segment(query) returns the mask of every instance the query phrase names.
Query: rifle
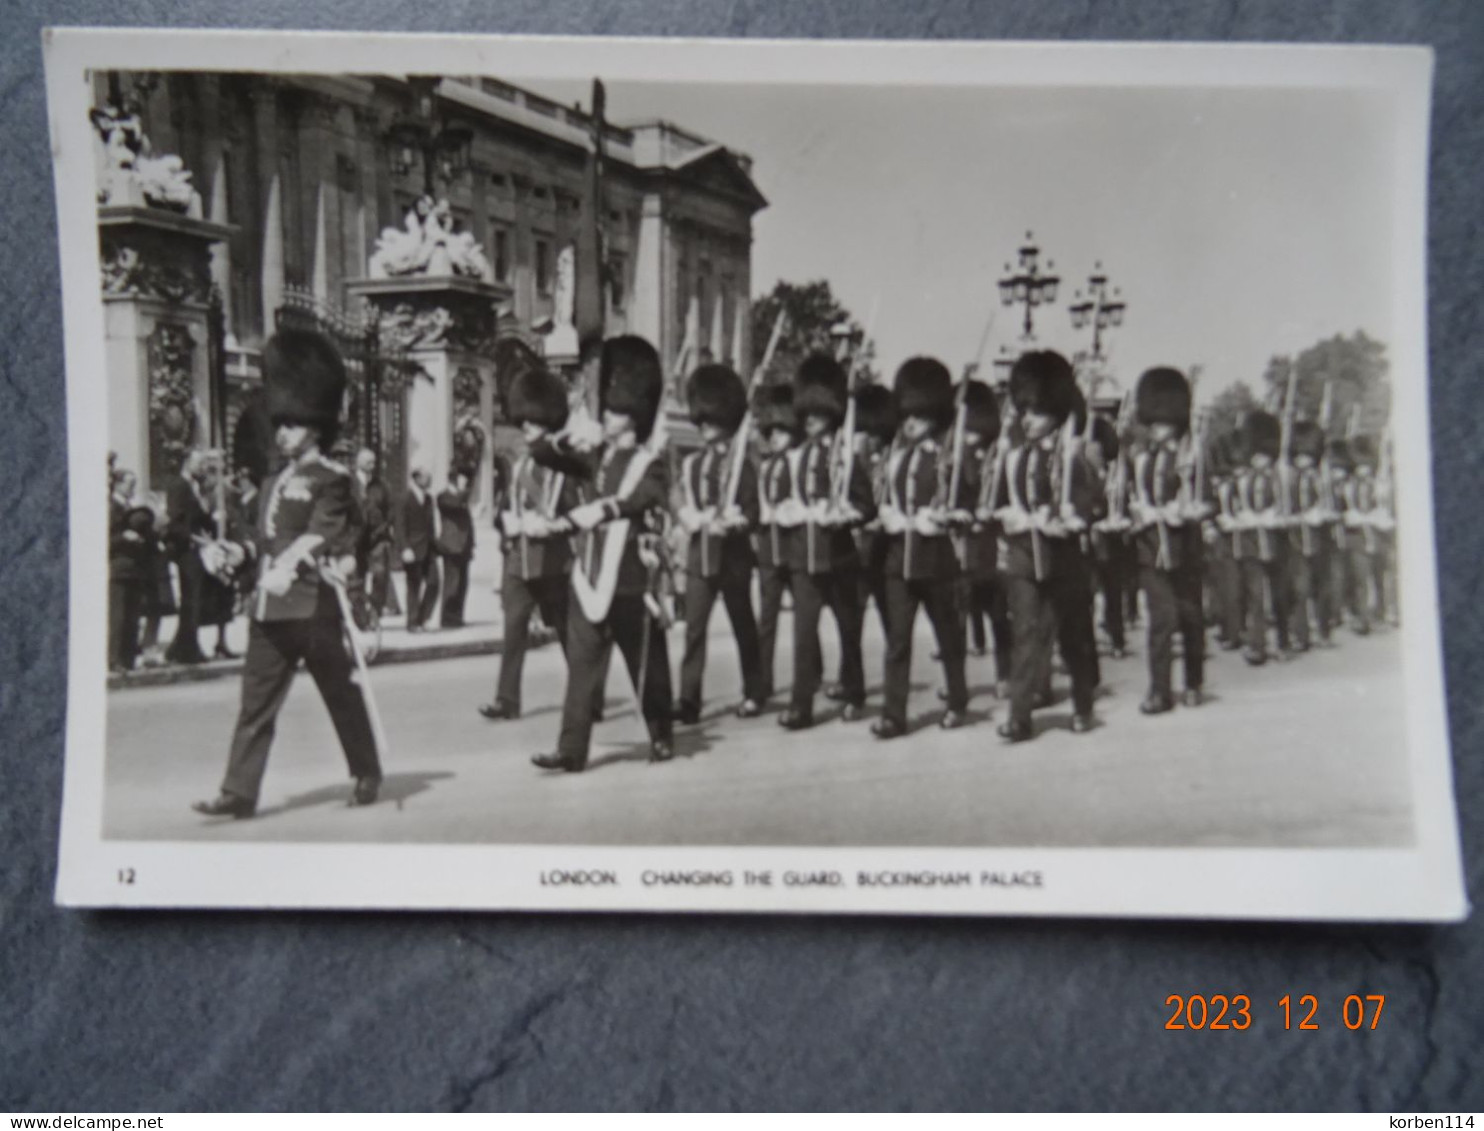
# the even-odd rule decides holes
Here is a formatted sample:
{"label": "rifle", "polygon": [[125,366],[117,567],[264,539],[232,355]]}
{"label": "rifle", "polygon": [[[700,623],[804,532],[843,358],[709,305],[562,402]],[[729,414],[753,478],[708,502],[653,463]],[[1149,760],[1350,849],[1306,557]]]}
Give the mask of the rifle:
{"label": "rifle", "polygon": [[879,311],[880,299],[879,291],[874,299],[859,349],[852,360],[847,379],[845,420],[842,429],[843,448],[839,462],[835,466],[842,469],[838,481],[833,484],[832,499],[836,506],[842,507],[848,503],[851,478],[853,474],[855,446],[856,403],[854,394],[860,367],[860,361],[872,340],[871,335]]}
{"label": "rifle", "polygon": [[961,484],[963,456],[966,444],[966,405],[969,382],[980,369],[999,307],[992,307],[981,336],[974,361],[966,367],[963,378],[957,391],[953,439],[952,468],[946,505],[951,510],[956,504]]}
{"label": "rifle", "polygon": [[762,361],[754,368],[748,387],[746,412],[736,435],[733,439],[723,510],[730,510],[735,506],[746,455],[753,417],[752,403],[759,385],[773,358],[787,323],[786,309],[780,306]]}

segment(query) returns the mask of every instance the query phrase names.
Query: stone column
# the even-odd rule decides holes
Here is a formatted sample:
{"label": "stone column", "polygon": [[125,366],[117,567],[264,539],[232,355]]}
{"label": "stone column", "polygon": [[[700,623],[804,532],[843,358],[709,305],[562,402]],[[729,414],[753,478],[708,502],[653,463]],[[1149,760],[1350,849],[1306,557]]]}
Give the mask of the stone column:
{"label": "stone column", "polygon": [[365,298],[376,312],[382,353],[414,363],[420,371],[407,390],[405,449],[408,468],[424,467],[440,486],[458,452],[455,427],[460,417],[468,414],[485,426],[483,446],[472,472],[479,478],[473,498],[482,509],[488,507],[491,460],[494,371],[491,355],[496,335],[496,304],[509,296],[503,288],[469,278],[453,276],[410,276],[393,278],[355,280],[347,285],[351,295]]}
{"label": "stone column", "polygon": [[232,235],[230,226],[200,220],[166,208],[132,204],[99,207],[99,227],[102,294],[104,298],[110,442],[122,466],[136,471],[141,492],[161,489],[177,473],[186,452],[209,441],[215,391],[210,373],[207,313],[212,277],[212,247]]}

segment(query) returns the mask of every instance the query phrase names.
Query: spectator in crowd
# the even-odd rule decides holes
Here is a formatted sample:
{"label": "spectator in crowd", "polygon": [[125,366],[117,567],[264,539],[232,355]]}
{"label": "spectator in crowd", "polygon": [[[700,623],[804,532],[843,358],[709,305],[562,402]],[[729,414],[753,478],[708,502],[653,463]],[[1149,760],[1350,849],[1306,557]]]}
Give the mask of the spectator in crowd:
{"label": "spectator in crowd", "polygon": [[111,672],[124,672],[134,669],[139,653],[139,628],[145,595],[153,577],[153,537],[154,515],[150,508],[134,503],[136,476],[128,469],[116,469],[112,474],[114,483],[109,510],[110,533],[109,574],[110,581],[109,662]]}
{"label": "spectator in crowd", "polygon": [[420,632],[431,621],[440,593],[436,544],[438,521],[437,505],[430,491],[431,481],[426,469],[416,468],[411,472],[409,488],[401,504],[398,534],[406,580],[407,627],[409,632]]}
{"label": "spectator in crowd", "polygon": [[463,627],[470,565],[473,556],[475,539],[470,502],[470,477],[464,469],[456,465],[450,468],[448,486],[437,498],[439,529],[437,537],[437,551],[443,565],[443,597],[441,624],[443,628]]}
{"label": "spectator in crowd", "polygon": [[377,474],[377,455],[370,448],[362,448],[356,453],[353,484],[363,521],[361,540],[357,555],[358,572],[371,603],[379,614],[398,613],[396,594],[390,582],[394,536],[390,495],[384,483]]}

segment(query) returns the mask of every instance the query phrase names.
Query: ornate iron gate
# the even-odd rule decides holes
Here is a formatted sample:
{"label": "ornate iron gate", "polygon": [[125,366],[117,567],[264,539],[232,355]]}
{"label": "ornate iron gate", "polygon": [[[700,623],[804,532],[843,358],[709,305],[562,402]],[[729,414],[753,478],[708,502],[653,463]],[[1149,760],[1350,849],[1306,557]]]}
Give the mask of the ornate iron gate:
{"label": "ornate iron gate", "polygon": [[305,289],[288,287],[275,317],[276,327],[313,329],[327,335],[336,345],[345,363],[350,384],[341,436],[376,453],[381,477],[395,497],[400,498],[407,484],[406,443],[407,391],[411,382],[424,374],[420,367],[397,352],[383,348],[374,314],[350,312],[317,298]]}

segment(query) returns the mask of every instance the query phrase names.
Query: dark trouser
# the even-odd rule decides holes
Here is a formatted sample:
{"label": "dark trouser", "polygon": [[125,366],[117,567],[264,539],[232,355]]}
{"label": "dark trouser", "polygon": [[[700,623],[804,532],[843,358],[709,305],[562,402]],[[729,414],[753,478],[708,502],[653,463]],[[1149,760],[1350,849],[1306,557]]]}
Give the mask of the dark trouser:
{"label": "dark trouser", "polygon": [[1175,570],[1164,570],[1148,566],[1141,567],[1141,577],[1149,614],[1148,643],[1149,654],[1150,694],[1168,699],[1172,697],[1171,673],[1173,658],[1173,640],[1177,630],[1182,637],[1185,690],[1198,690],[1203,686],[1204,626],[1201,571],[1199,566],[1188,566]]}
{"label": "dark trouser", "polygon": [[465,607],[469,578],[470,559],[466,557],[443,557],[443,597],[440,624],[445,628],[464,626]]}
{"label": "dark trouser", "polygon": [[1268,561],[1255,557],[1242,558],[1242,568],[1246,622],[1246,647],[1249,654],[1255,657],[1265,658],[1267,654],[1267,636],[1270,615],[1277,634],[1279,650],[1287,651],[1290,645],[1288,600],[1289,594],[1286,560],[1280,556]]}
{"label": "dark trouser", "polygon": [[681,673],[680,710],[699,710],[703,702],[702,687],[706,656],[708,622],[716,597],[721,595],[736,641],[741,669],[744,697],[760,704],[766,699],[758,627],[751,604],[751,569],[732,570],[710,578],[702,577],[693,572],[687,575],[685,598],[686,641]]}
{"label": "dark trouser", "polygon": [[1328,552],[1315,537],[1316,552],[1308,555],[1296,550],[1290,554],[1291,606],[1291,630],[1298,648],[1307,650],[1311,645],[1311,631],[1310,608],[1311,602],[1321,641],[1328,641],[1332,626],[1330,618],[1333,602],[1330,592],[1331,570]]}
{"label": "dark trouser", "polygon": [[139,631],[145,582],[134,580],[110,580],[109,665],[129,670],[133,668],[139,652]]}
{"label": "dark trouser", "polygon": [[1124,540],[1110,537],[1106,550],[1106,556],[1096,567],[1098,586],[1102,596],[1103,610],[1103,626],[1107,632],[1113,647],[1121,651],[1126,648],[1124,594],[1127,589],[1129,575],[1136,568],[1130,560],[1134,548]]}
{"label": "dark trouser", "polygon": [[1329,572],[1327,622],[1332,631],[1342,625],[1345,613],[1353,608],[1348,548],[1331,540],[1325,548],[1326,567]]}
{"label": "dark trouser", "polygon": [[1245,597],[1242,562],[1227,549],[1216,554],[1213,559],[1214,583],[1219,613],[1218,623],[1220,636],[1223,641],[1235,645],[1241,643],[1245,629]]}
{"label": "dark trouser", "polygon": [[906,726],[909,693],[913,630],[919,604],[924,606],[934,629],[946,681],[948,710],[962,712],[967,709],[968,695],[965,671],[965,638],[963,613],[955,585],[949,580],[907,580],[889,573],[885,579],[887,641],[885,657],[883,719]]}
{"label": "dark trouser", "polygon": [[1009,681],[1012,667],[1013,640],[1004,581],[998,574],[966,578],[967,600],[972,609],[988,619],[994,648],[995,677],[997,682]]}
{"label": "dark trouser", "polygon": [[166,653],[167,660],[177,663],[199,663],[206,659],[200,648],[198,635],[207,575],[193,551],[176,560],[180,583],[180,598],[176,633]]}
{"label": "dark trouser", "polygon": [[641,594],[618,594],[613,597],[607,618],[596,626],[575,606],[567,620],[568,679],[557,751],[570,765],[581,767],[587,762],[596,705],[600,702],[613,647],[616,642],[635,687],[642,689],[642,708],[652,740],[669,740],[672,733],[672,690],[666,637],[663,628],[652,620]]}
{"label": "dark trouser", "polygon": [[1386,557],[1384,548],[1378,548],[1375,552],[1367,551],[1362,545],[1349,549],[1352,596],[1352,608],[1358,629],[1368,630],[1373,621],[1385,621],[1387,598]]}
{"label": "dark trouser", "polygon": [[977,655],[986,652],[987,642],[985,623],[985,607],[974,598],[972,582],[967,574],[960,574],[956,584],[956,597],[966,623],[968,639]]}
{"label": "dark trouser", "polygon": [[537,607],[546,625],[554,631],[566,650],[566,622],[571,581],[566,573],[526,580],[507,572],[502,582],[502,602],[504,625],[504,639],[495,700],[518,716],[521,710],[522,671],[528,646],[530,621]]}
{"label": "dark trouser", "polygon": [[1088,655],[1086,637],[1078,620],[1091,588],[1085,571],[1080,569],[1039,582],[1029,578],[1014,576],[1004,579],[1014,640],[1011,680],[1011,722],[1029,727],[1036,696],[1049,682],[1053,652],[1058,644],[1071,676],[1073,708],[1078,715],[1091,715],[1096,685],[1095,655]]}
{"label": "dark trouser", "polygon": [[859,605],[861,612],[861,626],[863,631],[867,604],[874,601],[884,636],[888,628],[886,598],[886,575],[883,568],[865,567],[858,571],[857,589]]}
{"label": "dark trouser", "polygon": [[774,674],[774,661],[776,649],[777,623],[785,590],[792,589],[792,572],[785,566],[759,567],[760,604],[758,622],[759,658],[759,674],[762,696],[759,702],[771,697],[775,689]]}
{"label": "dark trouser", "polygon": [[339,738],[351,774],[356,777],[380,777],[381,770],[362,688],[352,679],[354,670],[338,616],[250,623],[248,646],[244,664],[240,712],[232,740],[222,791],[256,802],[278,716],[301,658],[319,690]]}
{"label": "dark trouser", "polygon": [[395,590],[390,581],[392,547],[390,543],[382,542],[371,548],[368,555],[366,584],[369,600],[378,613],[394,615],[399,612]]}
{"label": "dark trouser", "polygon": [[409,628],[421,627],[430,621],[438,604],[440,590],[438,564],[438,559],[431,554],[422,560],[405,564],[407,595],[407,624]]}
{"label": "dark trouser", "polygon": [[837,620],[841,644],[840,679],[843,699],[848,704],[863,706],[866,698],[861,642],[862,611],[860,607],[858,570],[852,569],[833,573],[814,574],[798,571],[793,574],[794,616],[794,675],[791,705],[797,711],[812,712],[813,700],[822,680],[823,664],[819,636],[819,621],[822,608],[829,607]]}

